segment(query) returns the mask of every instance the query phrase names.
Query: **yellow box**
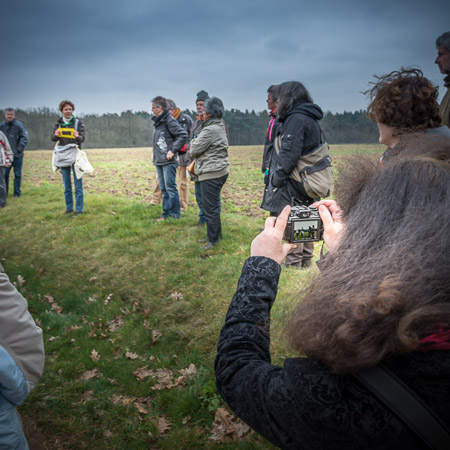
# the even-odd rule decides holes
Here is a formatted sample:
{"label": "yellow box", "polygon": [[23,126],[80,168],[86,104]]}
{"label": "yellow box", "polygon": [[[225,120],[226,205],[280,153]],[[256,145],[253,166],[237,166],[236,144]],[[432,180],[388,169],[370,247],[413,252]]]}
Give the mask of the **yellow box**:
{"label": "yellow box", "polygon": [[74,129],[72,128],[60,128],[62,127],[58,128],[60,132],[60,137],[67,138],[74,138]]}

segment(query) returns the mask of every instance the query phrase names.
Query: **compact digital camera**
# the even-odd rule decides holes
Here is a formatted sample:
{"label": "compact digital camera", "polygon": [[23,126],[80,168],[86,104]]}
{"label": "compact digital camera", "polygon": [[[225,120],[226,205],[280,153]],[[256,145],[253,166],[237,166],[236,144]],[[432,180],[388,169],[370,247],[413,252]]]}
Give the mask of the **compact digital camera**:
{"label": "compact digital camera", "polygon": [[315,242],[323,239],[323,225],[317,208],[304,206],[293,206],[287,222],[283,238],[286,242],[293,243]]}

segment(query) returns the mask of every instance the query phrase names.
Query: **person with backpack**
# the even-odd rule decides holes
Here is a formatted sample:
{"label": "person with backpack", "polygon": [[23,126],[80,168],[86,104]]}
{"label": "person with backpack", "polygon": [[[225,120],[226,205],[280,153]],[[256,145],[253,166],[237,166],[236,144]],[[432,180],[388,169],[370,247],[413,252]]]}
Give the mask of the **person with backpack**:
{"label": "person with backpack", "polygon": [[180,203],[179,196],[176,184],[176,176],[178,164],[178,155],[180,151],[186,143],[188,136],[187,132],[172,116],[169,111],[167,99],[161,96],[158,96],[152,99],[152,111],[154,115],[152,119],[154,124],[153,141],[153,163],[156,167],[159,185],[162,193],[163,212],[158,220],[164,220],[168,218],[180,218]]}
{"label": "person with backpack", "polygon": [[[70,100],[64,100],[60,102],[59,109],[63,116],[54,124],[51,140],[57,143],[54,150],[54,157],[55,165],[61,170],[64,187],[64,193],[66,208],[64,214],[76,217],[84,212],[84,198],[82,178],[77,179],[74,166],[77,155],[77,148],[81,148],[81,144],[85,141],[85,128],[83,123],[73,115],[75,106]],[[74,213],[73,209],[73,195],[71,179],[71,172],[73,173],[75,192],[75,198],[76,208]]]}
{"label": "person with backpack", "polygon": [[[286,205],[301,205],[308,206],[321,197],[328,195],[332,180],[331,175],[331,159],[328,154],[324,135],[318,122],[322,119],[323,113],[320,107],[314,103],[309,93],[303,84],[297,81],[283,82],[278,87],[278,102],[276,112],[278,123],[276,130],[270,161],[266,170],[266,185],[263,200],[261,207],[270,212],[272,216],[278,216]],[[299,268],[305,268],[311,266],[314,248],[314,242],[299,244],[288,253],[284,265]],[[319,186],[310,186],[307,176],[311,173],[319,174],[326,175],[320,179]]]}

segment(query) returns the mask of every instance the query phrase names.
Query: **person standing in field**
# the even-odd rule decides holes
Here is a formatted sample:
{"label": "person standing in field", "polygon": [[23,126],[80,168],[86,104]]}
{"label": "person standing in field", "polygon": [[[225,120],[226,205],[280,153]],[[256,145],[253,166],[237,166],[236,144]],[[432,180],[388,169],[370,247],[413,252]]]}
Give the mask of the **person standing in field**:
{"label": "person standing in field", "polygon": [[14,159],[14,154],[4,133],[0,130],[0,208],[4,208],[6,205],[6,199],[7,195],[5,179],[5,168],[11,167],[12,163]]}
{"label": "person standing in field", "polygon": [[11,169],[14,168],[14,197],[20,197],[21,193],[21,183],[24,151],[28,141],[28,134],[23,124],[15,118],[15,112],[13,108],[7,108],[5,111],[5,118],[6,120],[0,123],[0,130],[5,134],[14,153],[14,160],[11,166],[7,166],[5,169],[5,173],[6,193],[8,193],[9,185],[9,177]]}
{"label": "person standing in field", "polygon": [[[278,123],[276,115],[276,112],[278,100],[278,95],[279,85],[271,85],[267,90],[267,100],[266,100],[269,111],[270,118],[268,126],[266,130],[262,164],[262,172],[264,175],[264,183],[266,187],[268,183],[270,168],[273,155],[274,145],[274,140],[276,132],[276,128]],[[266,210],[263,196],[263,201],[261,208]],[[278,215],[278,212],[274,212],[267,210],[273,215]]]}
{"label": "person standing in field", "polygon": [[225,111],[223,103],[219,98],[213,97],[206,100],[204,107],[202,126],[200,134],[191,141],[190,149],[190,153],[195,162],[195,170],[198,177],[201,193],[202,202],[206,218],[207,230],[207,238],[198,242],[206,242],[206,245],[201,249],[206,250],[211,249],[222,239],[220,192],[228,177],[229,171],[228,148],[228,139],[224,124],[222,119]]}
{"label": "person standing in field", "polygon": [[176,175],[178,164],[177,159],[180,151],[186,143],[188,135],[187,131],[175,120],[169,112],[167,100],[163,96],[158,96],[152,99],[152,111],[154,115],[152,119],[154,123],[153,144],[153,163],[156,167],[159,184],[162,194],[163,212],[161,216],[158,220],[164,220],[168,218],[180,218],[180,202],[176,184]]}
{"label": "person standing in field", "polygon": [[0,401],[0,449],[18,449],[25,450],[29,448],[16,407],[22,404],[37,384],[43,373],[45,358],[42,330],[36,324],[28,309],[27,301],[12,284],[0,264]]}
{"label": "person standing in field", "polygon": [[[278,216],[286,205],[301,205],[308,206],[318,199],[311,198],[307,193],[303,185],[292,176],[301,159],[310,154],[319,147],[322,142],[322,131],[318,121],[322,119],[323,113],[320,107],[314,103],[308,91],[302,83],[294,81],[279,84],[276,113],[279,124],[276,129],[271,160],[266,182],[266,187],[262,204],[262,208],[271,212],[271,215]],[[311,266],[314,248],[314,242],[307,242],[303,244],[298,244],[287,255],[284,266],[291,266],[297,268],[306,268]]]}
{"label": "person standing in field", "polygon": [[[186,166],[186,159],[187,143],[180,150],[178,156],[178,167],[177,171],[180,184],[180,211],[183,212],[187,210],[188,202],[188,184]],[[167,99],[170,114],[174,117],[183,129],[185,129],[189,137],[193,121],[189,116],[181,112],[180,108],[178,108],[173,100]],[[155,188],[150,205],[157,205],[161,203],[162,197],[161,191],[159,187],[159,182],[157,182]]]}
{"label": "person standing in field", "polygon": [[435,62],[438,66],[441,73],[447,75],[444,79],[444,84],[447,90],[441,102],[440,106],[440,110],[443,124],[450,128],[450,31],[448,31],[439,36],[436,42],[436,46],[438,50],[438,55],[435,60]]}
{"label": "person standing in field", "polygon": [[[185,160],[187,166],[191,163],[192,159],[189,151],[190,147],[190,142],[200,134],[202,128],[204,108],[205,101],[209,98],[209,93],[201,89],[197,94],[196,101],[196,109],[198,115],[191,128],[190,137],[188,144],[188,149]],[[195,192],[196,202],[199,208],[199,220],[196,226],[198,227],[203,226],[206,222],[206,216],[203,209],[202,196],[199,180],[197,175],[190,174],[190,180],[195,183]]]}
{"label": "person standing in field", "polygon": [[[64,193],[66,208],[64,214],[71,214],[71,217],[76,217],[84,212],[84,196],[82,178],[78,179],[76,175],[74,166],[77,154],[77,147],[81,149],[81,145],[85,140],[85,127],[81,120],[77,119],[73,114],[75,107],[74,103],[68,100],[64,100],[60,102],[59,109],[62,115],[54,125],[51,140],[58,143],[54,150],[55,157],[55,164],[61,171],[64,188]],[[74,213],[73,209],[73,195],[71,177],[71,171],[73,174],[75,193],[75,200],[76,208]],[[56,152],[57,149],[62,151]]]}

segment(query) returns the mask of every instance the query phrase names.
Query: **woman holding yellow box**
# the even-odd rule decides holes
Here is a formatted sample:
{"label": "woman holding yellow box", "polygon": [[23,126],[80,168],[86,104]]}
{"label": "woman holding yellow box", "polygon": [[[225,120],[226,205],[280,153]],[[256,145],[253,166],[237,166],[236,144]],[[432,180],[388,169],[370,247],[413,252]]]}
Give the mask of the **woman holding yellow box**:
{"label": "woman holding yellow box", "polygon": [[[55,156],[58,155],[56,162],[56,166],[61,170],[63,180],[66,209],[65,214],[73,214],[72,217],[76,217],[83,212],[83,203],[84,199],[83,190],[82,178],[78,179],[75,173],[74,165],[76,158],[77,147],[81,149],[81,145],[85,140],[85,128],[83,123],[73,115],[75,107],[71,101],[67,100],[63,100],[59,106],[62,116],[55,124],[51,138],[53,142],[57,142],[55,149]],[[71,171],[73,174],[75,189],[75,196],[76,208],[74,213],[73,209],[73,199],[71,177]]]}

